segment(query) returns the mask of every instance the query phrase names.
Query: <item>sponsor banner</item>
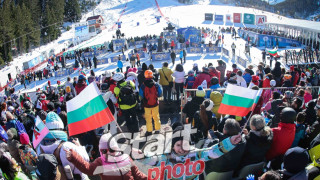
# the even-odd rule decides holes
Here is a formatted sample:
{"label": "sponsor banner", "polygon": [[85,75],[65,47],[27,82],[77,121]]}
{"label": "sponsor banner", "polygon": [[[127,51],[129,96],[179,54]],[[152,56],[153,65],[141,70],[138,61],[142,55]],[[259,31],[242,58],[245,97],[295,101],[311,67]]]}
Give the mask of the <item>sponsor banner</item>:
{"label": "sponsor banner", "polygon": [[97,59],[97,65],[106,64],[108,63],[108,58],[100,58],[102,59]]}
{"label": "sponsor banner", "polygon": [[157,44],[158,43],[158,39],[149,39],[148,42],[148,44],[155,44],[156,43]]}
{"label": "sponsor banner", "polygon": [[123,55],[118,55],[118,56],[110,57],[112,63],[113,62],[117,62],[119,59],[119,56],[120,56],[120,58],[123,62],[124,61],[126,60],[126,56],[124,55],[123,57]]}
{"label": "sponsor banner", "polygon": [[135,46],[135,42],[129,42],[129,47]]}
{"label": "sponsor banner", "polygon": [[203,48],[201,47],[189,47],[188,49],[187,47],[187,52],[190,53],[203,53]]}
{"label": "sponsor banner", "polygon": [[93,58],[94,54],[94,52],[84,52],[83,54],[82,52],[82,57],[85,58]]}
{"label": "sponsor banner", "polygon": [[153,53],[152,56],[152,60],[156,61],[169,60],[170,60],[170,53]]}
{"label": "sponsor banner", "polygon": [[[140,58],[141,61],[141,58],[145,58],[146,56],[144,51],[138,51],[137,53],[139,54]],[[130,54],[128,54],[130,58],[132,56],[133,52],[133,50]]]}
{"label": "sponsor banner", "polygon": [[226,14],[226,22],[231,22],[231,14]]}
{"label": "sponsor banner", "polygon": [[205,20],[208,21],[213,21],[213,14],[211,13],[205,13]]}
{"label": "sponsor banner", "polygon": [[59,70],[61,71],[56,71],[55,73],[55,77],[59,77],[68,76],[69,74],[69,70]]}
{"label": "sponsor banner", "polygon": [[247,61],[244,59],[238,56],[237,61],[238,64],[244,67],[248,67],[245,65],[247,65]]}
{"label": "sponsor banner", "polygon": [[233,16],[233,22],[236,23],[241,23],[241,13],[234,13]]}
{"label": "sponsor banner", "polygon": [[215,15],[215,21],[223,21],[223,15]]}
{"label": "sponsor banner", "polygon": [[163,35],[164,37],[163,42],[165,38],[166,40],[167,38],[168,43],[170,41],[171,43],[172,39],[175,43],[176,45],[177,41],[177,36],[176,32],[164,32]]}
{"label": "sponsor banner", "polygon": [[223,55],[227,57],[229,57],[229,51],[227,49],[223,48],[222,49]]}
{"label": "sponsor banner", "polygon": [[116,40],[112,40],[113,44],[114,50],[117,51],[121,50],[123,46],[124,48],[125,44],[125,39],[114,39]]}
{"label": "sponsor banner", "polygon": [[243,19],[243,23],[246,24],[250,24],[254,25],[255,23],[255,15],[254,14],[244,13]]}
{"label": "sponsor banner", "polygon": [[206,47],[206,53],[220,53],[221,51],[221,47]]}
{"label": "sponsor banner", "polygon": [[201,31],[195,28],[191,27],[187,28],[184,32],[185,41],[186,40],[190,39],[189,40],[190,44],[192,45],[192,43],[199,43],[201,40],[201,36],[200,38]]}
{"label": "sponsor banner", "polygon": [[143,43],[144,45],[145,41],[136,41],[135,44],[136,48],[138,48],[143,47]]}
{"label": "sponsor banner", "polygon": [[264,25],[265,23],[266,21],[267,23],[267,16],[265,15],[256,15],[256,25]]}
{"label": "sponsor banner", "polygon": [[97,52],[96,50],[94,54],[97,56],[99,56],[103,54],[107,53],[107,50],[97,50]]}

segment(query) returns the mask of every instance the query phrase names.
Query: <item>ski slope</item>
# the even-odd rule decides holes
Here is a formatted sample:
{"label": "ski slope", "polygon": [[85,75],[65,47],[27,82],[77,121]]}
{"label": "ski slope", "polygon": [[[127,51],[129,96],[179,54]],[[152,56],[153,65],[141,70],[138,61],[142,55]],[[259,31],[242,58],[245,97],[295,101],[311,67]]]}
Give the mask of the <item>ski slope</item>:
{"label": "ski slope", "polygon": [[[106,29],[96,36],[87,41],[81,43],[71,49],[76,49],[103,43],[111,40],[117,28],[114,26],[116,21],[122,21],[121,32],[125,34],[126,38],[151,34],[159,35],[167,25],[168,22],[171,22],[177,26],[177,28],[190,26],[201,27],[208,27],[217,31],[223,26],[248,27],[255,27],[255,25],[250,25],[227,23],[220,23],[204,21],[204,13],[210,13],[223,15],[237,13],[251,13],[257,15],[267,15],[267,22],[274,23],[294,25],[299,25],[303,27],[308,27],[320,30],[320,23],[312,21],[292,19],[268,12],[244,7],[237,7],[230,5],[223,5],[217,0],[199,0],[191,5],[182,4],[175,0],[158,0],[159,10],[156,4],[155,0],[102,0],[100,4],[92,11],[82,16],[82,21],[93,15],[102,15],[105,21]],[[67,46],[67,42],[74,38],[74,31],[72,30],[64,33],[55,41],[47,45],[35,50],[31,53],[26,54],[14,59],[10,66],[1,70],[0,74],[2,78],[0,80],[1,85],[5,84],[7,80],[7,74],[11,73],[12,77],[15,77],[16,71],[16,65],[21,71],[23,62],[27,61],[39,55],[43,51],[55,49],[56,54]],[[243,58],[250,59],[251,64],[257,65],[261,57],[261,51],[256,48],[251,48],[251,57],[244,56],[244,41],[240,39],[232,39],[230,34],[225,34],[225,42],[224,47],[230,50],[231,43],[236,42],[237,49],[236,54]],[[192,68],[193,64],[196,63],[201,67],[205,64],[212,62],[216,66],[216,59],[220,58],[209,55],[201,54],[188,54],[187,62],[184,66],[186,71]],[[116,67],[116,63],[98,66],[94,71],[98,74],[101,74],[107,70],[115,71]],[[28,86],[28,90],[35,90],[36,87],[42,87],[48,80],[42,80]],[[153,63],[156,68],[161,68],[161,62],[151,62],[148,57],[141,61],[148,64]],[[164,16],[158,24],[155,17],[160,15],[159,8]],[[234,61],[231,59],[224,59],[227,63],[228,69]],[[19,84],[15,89],[20,90],[24,89]],[[57,79],[53,78],[50,79],[54,85]],[[59,78],[63,83],[67,77]],[[75,73],[70,76],[76,76],[79,74]],[[128,62],[125,62],[124,66],[128,66]],[[174,68],[171,62],[169,67]],[[207,37],[206,42],[210,41]],[[176,64],[179,62],[177,57]],[[139,21],[139,26],[136,25]],[[73,62],[67,62],[72,64]]]}

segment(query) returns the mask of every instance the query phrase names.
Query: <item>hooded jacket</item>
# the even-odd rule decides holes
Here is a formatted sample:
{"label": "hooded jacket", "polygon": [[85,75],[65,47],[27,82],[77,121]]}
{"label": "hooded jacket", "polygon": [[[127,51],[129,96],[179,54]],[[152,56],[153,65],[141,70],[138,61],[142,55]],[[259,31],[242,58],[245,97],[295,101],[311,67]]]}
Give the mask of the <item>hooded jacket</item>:
{"label": "hooded jacket", "polygon": [[307,104],[306,109],[302,110],[306,113],[305,122],[306,124],[311,126],[317,119],[317,114],[315,109],[314,109],[316,105],[316,102],[315,101],[311,101]]}
{"label": "hooded jacket", "polygon": [[80,94],[81,91],[87,87],[86,81],[84,79],[82,82],[80,81],[79,80],[75,87],[76,93],[79,94]]}
{"label": "hooded jacket", "polygon": [[200,85],[201,85],[204,80],[206,80],[207,84],[207,87],[210,87],[210,82],[211,78],[209,74],[205,72],[201,72],[203,73],[198,74],[193,85],[193,89],[195,89]]}
{"label": "hooded jacket", "polygon": [[277,157],[277,156],[284,155],[286,151],[290,148],[294,140],[295,134],[295,128],[296,128],[294,123],[286,123],[280,122],[277,128],[272,128],[273,136],[272,144],[270,149],[269,150],[266,155],[266,159],[269,160],[271,160]]}
{"label": "hooded jacket", "polygon": [[187,102],[182,111],[182,112],[186,114],[186,115],[189,119],[189,122],[191,122],[195,113],[195,112],[199,110],[200,106],[204,100],[204,97],[193,97],[191,101]]}
{"label": "hooded jacket", "polygon": [[210,98],[213,102],[214,103],[214,107],[213,107],[212,111],[215,115],[218,120],[220,120],[221,116],[220,112],[219,114],[218,111],[220,107],[220,105],[222,101],[222,97],[221,93],[217,91],[213,91],[212,93],[211,91]]}
{"label": "hooded jacket", "polygon": [[281,76],[281,66],[280,68],[281,63],[280,62],[276,62],[274,69],[272,71],[272,75],[276,78],[280,78]]}

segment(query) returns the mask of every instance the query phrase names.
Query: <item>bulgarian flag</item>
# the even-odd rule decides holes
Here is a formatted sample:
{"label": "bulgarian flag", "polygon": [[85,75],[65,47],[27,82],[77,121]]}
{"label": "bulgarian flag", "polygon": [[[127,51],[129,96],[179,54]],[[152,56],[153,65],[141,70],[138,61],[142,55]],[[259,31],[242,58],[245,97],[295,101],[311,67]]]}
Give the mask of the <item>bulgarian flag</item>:
{"label": "bulgarian flag", "polygon": [[227,88],[224,95],[222,102],[218,111],[218,113],[222,114],[226,114],[238,116],[246,116],[253,109],[254,109],[255,105],[258,101],[260,96],[259,95],[259,91],[246,88],[230,84],[228,84]]}
{"label": "bulgarian flag", "polygon": [[46,126],[42,121],[38,115],[35,120],[35,126],[33,132],[33,139],[32,144],[33,142],[33,147],[36,148],[39,144],[45,137],[49,132],[48,128]]}
{"label": "bulgarian flag", "polygon": [[278,52],[277,46],[276,48],[269,50],[267,50],[270,56],[277,57],[279,57]]}
{"label": "bulgarian flag", "polygon": [[80,74],[86,76],[86,74],[81,68],[79,71]]}
{"label": "bulgarian flag", "polygon": [[96,129],[105,125],[115,120],[112,114],[102,96],[95,82],[93,82],[86,87],[83,91],[74,98],[67,102],[67,114],[68,124],[69,136],[71,136],[90,131]]}

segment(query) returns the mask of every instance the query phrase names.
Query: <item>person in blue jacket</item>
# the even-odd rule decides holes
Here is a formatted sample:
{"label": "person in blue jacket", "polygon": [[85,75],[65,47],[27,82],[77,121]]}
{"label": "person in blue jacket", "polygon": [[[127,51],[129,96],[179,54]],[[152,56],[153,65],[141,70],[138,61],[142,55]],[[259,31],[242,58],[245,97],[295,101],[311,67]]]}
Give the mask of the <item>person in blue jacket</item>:
{"label": "person in blue jacket", "polygon": [[219,80],[217,77],[212,77],[210,81],[211,86],[210,87],[211,91],[206,91],[206,96],[204,97],[209,98],[210,98],[210,96],[211,92],[218,89],[219,87],[220,89]]}
{"label": "person in blue jacket", "polygon": [[183,54],[183,50],[181,48],[180,52],[179,57],[181,61],[181,64],[183,64],[183,58],[184,58]]}
{"label": "person in blue jacket", "polygon": [[122,67],[123,69],[123,61],[122,63],[121,58],[120,55],[117,63],[117,67],[119,68],[120,72],[123,72]]}

